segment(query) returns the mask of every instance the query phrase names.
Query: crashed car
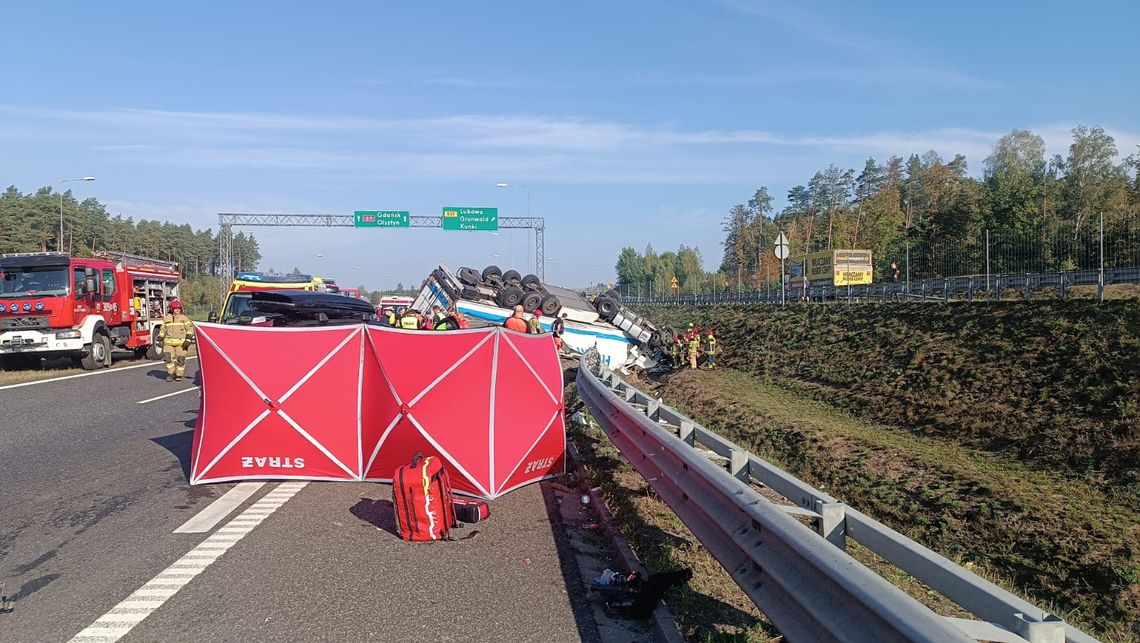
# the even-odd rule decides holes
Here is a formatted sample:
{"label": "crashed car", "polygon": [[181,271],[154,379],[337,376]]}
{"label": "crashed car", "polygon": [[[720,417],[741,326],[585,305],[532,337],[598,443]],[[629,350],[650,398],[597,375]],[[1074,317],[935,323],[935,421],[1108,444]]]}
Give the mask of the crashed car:
{"label": "crashed car", "polygon": [[313,327],[370,323],[379,324],[375,309],[369,302],[336,294],[298,290],[275,290],[252,292],[249,310],[233,321],[238,325],[269,327]]}

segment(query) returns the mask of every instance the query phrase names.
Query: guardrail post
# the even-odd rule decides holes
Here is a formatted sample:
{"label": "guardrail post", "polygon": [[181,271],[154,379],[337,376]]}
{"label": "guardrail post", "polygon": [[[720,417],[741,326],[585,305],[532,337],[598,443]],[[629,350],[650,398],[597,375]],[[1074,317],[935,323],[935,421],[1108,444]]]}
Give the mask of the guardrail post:
{"label": "guardrail post", "polygon": [[682,420],[680,424],[679,433],[678,437],[690,446],[693,446],[695,442],[695,431],[693,422],[686,420]]}
{"label": "guardrail post", "polygon": [[1021,623],[1016,633],[1024,638],[1030,643],[1066,643],[1066,630],[1064,621],[1055,615],[1048,614],[1040,621],[1030,621],[1022,614],[1018,613],[1013,616]]}
{"label": "guardrail post", "polygon": [[659,419],[659,413],[662,400],[650,398],[647,403],[646,415],[651,419],[655,421]]}
{"label": "guardrail post", "polygon": [[840,550],[845,551],[846,543],[845,506],[843,503],[828,503],[817,500],[815,510],[820,514],[820,518],[817,522],[817,532]]}
{"label": "guardrail post", "polygon": [[738,449],[732,449],[730,452],[729,473],[744,482],[750,483],[751,479],[749,461],[749,452]]}

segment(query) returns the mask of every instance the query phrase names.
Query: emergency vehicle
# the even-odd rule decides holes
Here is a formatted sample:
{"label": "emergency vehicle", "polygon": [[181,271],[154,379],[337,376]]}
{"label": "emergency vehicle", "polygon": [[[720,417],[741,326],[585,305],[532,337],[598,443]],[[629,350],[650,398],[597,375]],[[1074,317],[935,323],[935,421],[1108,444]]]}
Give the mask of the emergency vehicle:
{"label": "emergency vehicle", "polygon": [[180,278],[177,264],[135,255],[113,252],[98,252],[91,258],[72,257],[60,252],[0,254],[0,367],[10,368],[37,363],[40,358],[71,357],[86,370],[94,370],[111,365],[113,349],[131,349],[140,357],[159,358],[161,351],[154,341],[171,301],[177,298]]}
{"label": "emergency vehicle", "polygon": [[303,274],[276,275],[258,272],[241,272],[236,275],[229,289],[220,314],[215,312],[209,313],[209,322],[235,323],[244,316],[255,316],[250,306],[251,293],[259,291],[280,290],[299,290],[321,292],[327,292],[324,281],[319,277]]}

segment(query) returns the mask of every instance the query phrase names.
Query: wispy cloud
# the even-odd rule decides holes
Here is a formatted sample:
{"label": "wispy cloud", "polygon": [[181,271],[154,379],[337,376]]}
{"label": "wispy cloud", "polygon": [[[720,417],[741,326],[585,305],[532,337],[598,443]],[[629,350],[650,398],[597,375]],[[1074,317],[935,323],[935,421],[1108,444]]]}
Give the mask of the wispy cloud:
{"label": "wispy cloud", "polygon": [[713,0],[715,4],[736,12],[780,23],[798,32],[813,41],[855,51],[873,52],[881,45],[867,41],[855,35],[849,30],[841,30],[830,25],[822,16],[805,11],[801,2],[794,3],[777,0]]}
{"label": "wispy cloud", "polygon": [[426,78],[401,79],[357,78],[352,83],[372,86],[417,85],[439,86],[472,89],[498,89],[515,88],[525,86],[532,87],[533,83],[524,83],[520,81],[497,79],[449,77],[424,77]]}
{"label": "wispy cloud", "polygon": [[480,89],[497,89],[512,88],[522,86],[520,83],[502,80],[491,80],[471,78],[442,77],[440,78],[426,78],[422,82],[429,85],[438,85],[452,87]]}
{"label": "wispy cloud", "polygon": [[[489,174],[542,176],[551,181],[616,183],[735,182],[760,173],[780,173],[791,156],[813,163],[854,163],[867,156],[909,155],[933,149],[947,157],[964,153],[976,169],[1003,132],[958,128],[795,135],[756,129],[698,129],[669,124],[641,124],[595,119],[514,115],[470,115],[393,119],[350,116],[233,112],[181,112],[131,108],[81,111],[0,106],[0,113],[15,116],[24,133],[76,143],[118,162],[224,171],[243,170],[335,175],[352,179],[448,177],[482,177]],[[1034,129],[1044,136],[1050,153],[1065,153],[1073,125],[1053,123]],[[1138,133],[1109,129],[1123,155],[1131,154],[1140,139]]]}
{"label": "wispy cloud", "polygon": [[[839,49],[857,58],[850,65],[830,67],[807,67],[789,74],[784,70],[769,72],[783,82],[799,79],[815,79],[836,80],[872,84],[924,84],[950,86],[965,89],[983,89],[995,86],[994,82],[976,77],[951,69],[916,62],[913,53],[899,51],[881,36],[874,39],[865,38],[848,26],[839,27],[818,12],[811,12],[803,2],[788,2],[784,0],[712,0],[714,4],[735,12],[763,20],[779,23],[811,41]],[[758,76],[763,79],[768,73],[761,72]],[[898,60],[908,60],[912,62],[899,64]]]}

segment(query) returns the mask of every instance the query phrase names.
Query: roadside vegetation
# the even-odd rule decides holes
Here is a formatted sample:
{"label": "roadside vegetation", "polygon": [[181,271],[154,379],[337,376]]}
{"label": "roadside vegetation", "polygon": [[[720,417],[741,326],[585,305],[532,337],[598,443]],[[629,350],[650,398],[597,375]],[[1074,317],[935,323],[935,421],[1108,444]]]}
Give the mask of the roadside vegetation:
{"label": "roadside vegetation", "polygon": [[[693,578],[686,586],[668,594],[665,600],[686,640],[707,643],[766,643],[782,640],[776,632],[715,559],[710,555],[673,512],[655,493],[596,424],[567,422],[568,437],[577,447],[587,473],[589,485],[600,489],[620,531],[650,573],[664,572],[685,568],[693,571]],[[571,384],[566,391],[567,408],[572,408],[577,400],[575,384]]]}
{"label": "roadside vegetation", "polygon": [[1140,303],[1132,301],[1093,306],[1077,300],[1030,303],[933,305],[735,306],[643,310],[656,322],[681,328],[689,322],[717,329],[724,352],[719,361],[735,370],[667,375],[660,395],[711,428],[937,551],[1110,640],[1140,640],[1140,338]]}

